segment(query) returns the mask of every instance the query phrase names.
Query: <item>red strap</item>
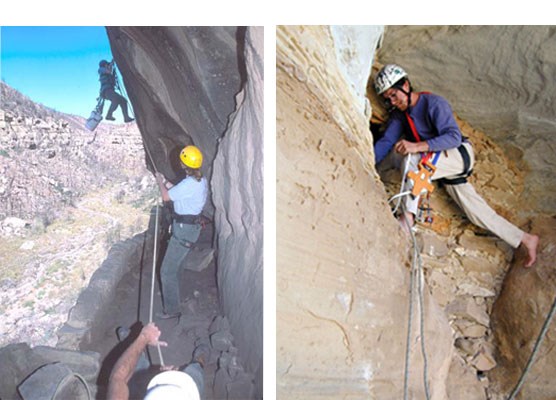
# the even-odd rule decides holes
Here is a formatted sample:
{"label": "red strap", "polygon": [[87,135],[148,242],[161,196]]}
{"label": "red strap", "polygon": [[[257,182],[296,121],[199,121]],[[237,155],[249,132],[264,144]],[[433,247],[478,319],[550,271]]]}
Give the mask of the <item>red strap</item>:
{"label": "red strap", "polygon": [[[406,111],[405,114],[411,129],[413,135],[417,142],[420,142],[421,140],[417,130],[415,126],[414,122],[410,116],[408,111]],[[430,94],[430,92],[423,91],[418,93],[419,95],[424,94]]]}
{"label": "red strap", "polygon": [[[419,135],[413,120],[410,116],[408,111],[406,111],[405,114],[409,124],[410,128],[411,131],[416,141],[420,143],[421,139]],[[428,152],[427,155],[423,154],[422,158],[422,162],[425,163],[431,158],[432,154],[432,152]],[[430,92],[419,92],[419,94],[430,94]]]}
{"label": "red strap", "polygon": [[420,142],[421,140],[421,139],[418,133],[413,120],[410,116],[408,112],[406,110],[405,114],[407,119],[412,133],[417,142]]}

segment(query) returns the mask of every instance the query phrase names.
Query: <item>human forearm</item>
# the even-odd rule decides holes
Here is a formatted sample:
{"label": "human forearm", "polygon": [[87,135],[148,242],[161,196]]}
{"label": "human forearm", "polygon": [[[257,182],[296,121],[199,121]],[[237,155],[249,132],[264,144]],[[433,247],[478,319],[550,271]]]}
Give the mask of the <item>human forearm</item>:
{"label": "human forearm", "polygon": [[169,182],[167,181],[161,173],[156,173],[156,175],[155,176],[160,190],[163,201],[170,201],[170,198],[168,193],[168,189],[167,185],[174,186]]}
{"label": "human forearm", "polygon": [[134,372],[140,356],[145,349],[147,345],[153,345],[167,346],[167,343],[158,340],[161,333],[157,326],[151,322],[143,327],[139,335],[120,357],[116,363],[110,377],[107,398],[111,400],[127,400],[129,396],[129,392],[128,383]]}
{"label": "human forearm", "polygon": [[412,142],[405,140],[401,140],[395,144],[394,149],[396,152],[404,156],[408,154],[424,152],[429,152],[429,145],[426,141],[416,142]]}
{"label": "human forearm", "polygon": [[136,340],[129,346],[116,363],[110,377],[108,392],[108,400],[127,400],[129,396],[129,392],[128,383],[132,376],[140,356],[145,349],[148,343],[148,339],[141,333]]}

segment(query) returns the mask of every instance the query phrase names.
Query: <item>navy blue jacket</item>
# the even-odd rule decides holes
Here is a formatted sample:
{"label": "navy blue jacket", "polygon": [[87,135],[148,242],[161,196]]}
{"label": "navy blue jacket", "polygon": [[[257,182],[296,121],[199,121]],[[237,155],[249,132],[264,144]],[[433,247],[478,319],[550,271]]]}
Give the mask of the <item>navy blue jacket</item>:
{"label": "navy blue jacket", "polygon": [[[453,115],[452,109],[449,104],[443,97],[428,93],[421,93],[417,104],[411,108],[410,113],[421,139],[427,141],[430,151],[434,152],[447,150],[452,148],[456,148],[462,143],[462,135]],[[383,160],[393,147],[397,141],[403,138],[415,142],[404,113],[397,110],[391,114],[384,136],[376,142],[374,146],[375,154],[375,160],[377,164]]]}
{"label": "navy blue jacket", "polygon": [[114,89],[116,84],[115,77],[114,73],[109,72],[108,68],[104,67],[100,67],[98,71],[99,75],[99,80],[101,84],[100,93],[102,96],[104,92],[104,91],[108,89]]}

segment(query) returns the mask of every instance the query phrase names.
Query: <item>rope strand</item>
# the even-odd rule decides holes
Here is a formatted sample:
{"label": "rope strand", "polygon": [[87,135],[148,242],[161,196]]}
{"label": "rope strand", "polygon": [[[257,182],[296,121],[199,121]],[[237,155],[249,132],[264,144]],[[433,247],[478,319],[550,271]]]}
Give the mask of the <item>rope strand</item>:
{"label": "rope strand", "polygon": [[554,315],[556,311],[556,297],[550,311],[543,325],[543,326],[534,346],[533,350],[523,371],[522,374],[513,390],[507,400],[513,400],[520,390],[525,380],[525,377],[529,371],[533,363],[537,353],[544,338],[547,332],[549,326]]}
{"label": "rope strand", "polygon": [[[158,225],[159,207],[157,204],[156,208],[155,231],[154,239],[153,262],[152,268],[151,285],[150,302],[149,319],[149,323],[153,322],[154,297],[154,288],[156,280],[156,266],[157,254],[158,232]],[[165,366],[164,361],[162,355],[160,344],[157,343],[157,347],[159,359],[162,366]]]}

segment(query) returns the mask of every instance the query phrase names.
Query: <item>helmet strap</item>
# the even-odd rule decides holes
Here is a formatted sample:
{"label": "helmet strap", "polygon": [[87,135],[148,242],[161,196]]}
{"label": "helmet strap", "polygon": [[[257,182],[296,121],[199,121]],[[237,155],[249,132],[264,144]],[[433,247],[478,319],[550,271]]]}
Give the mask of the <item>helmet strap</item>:
{"label": "helmet strap", "polygon": [[[400,85],[394,85],[393,87],[397,89],[406,95],[407,97],[408,104],[406,112],[408,113],[410,112],[411,104],[411,100],[412,88],[410,83],[408,92],[403,89],[403,84]],[[406,82],[409,82],[407,79]]]}

